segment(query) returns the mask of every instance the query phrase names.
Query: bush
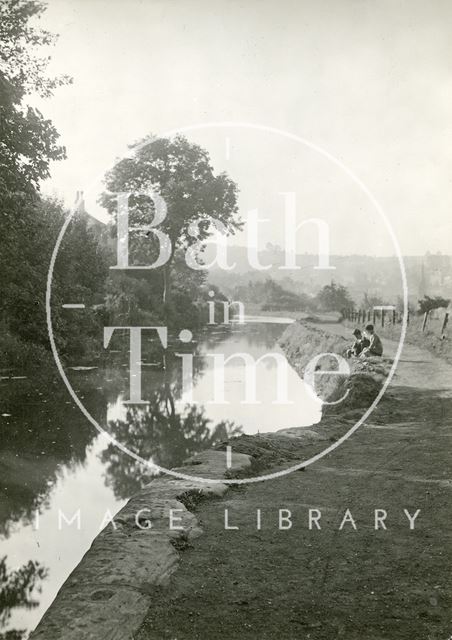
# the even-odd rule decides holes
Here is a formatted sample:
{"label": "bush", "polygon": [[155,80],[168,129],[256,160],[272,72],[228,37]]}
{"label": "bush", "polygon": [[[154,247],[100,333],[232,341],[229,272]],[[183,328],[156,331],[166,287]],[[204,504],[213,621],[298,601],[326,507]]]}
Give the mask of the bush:
{"label": "bush", "polygon": [[437,296],[433,298],[427,295],[425,295],[423,299],[418,301],[419,305],[419,309],[418,313],[423,314],[430,311],[434,309],[442,308],[446,308],[450,305],[450,300],[440,297],[442,296]]}
{"label": "bush", "polygon": [[2,368],[11,370],[15,372],[20,373],[43,367],[48,368],[53,367],[53,359],[51,353],[41,344],[26,341],[17,336],[12,334],[3,326],[0,329],[0,360]]}

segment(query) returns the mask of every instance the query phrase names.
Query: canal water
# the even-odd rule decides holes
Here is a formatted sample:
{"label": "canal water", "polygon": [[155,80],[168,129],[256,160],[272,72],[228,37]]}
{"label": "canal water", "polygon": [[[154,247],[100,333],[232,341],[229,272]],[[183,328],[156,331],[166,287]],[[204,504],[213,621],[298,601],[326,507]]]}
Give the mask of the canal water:
{"label": "canal water", "polygon": [[[5,376],[0,382],[2,397],[0,405],[0,568],[3,584],[9,580],[9,597],[0,614],[0,633],[13,629],[28,632],[35,627],[59,589],[111,515],[115,514],[130,496],[150,480],[155,471],[121,452],[93,427],[74,404],[60,381],[34,381],[26,378]],[[170,346],[165,370],[159,357],[142,362],[142,393],[147,405],[125,405],[130,382],[127,355],[118,350],[114,362],[105,368],[71,366],[67,371],[70,380],[84,404],[97,421],[122,444],[145,460],[167,468],[179,465],[189,456],[215,445],[232,435],[264,433],[295,426],[309,426],[321,420],[321,405],[314,400],[297,374],[287,365],[287,404],[277,403],[277,357],[258,358],[270,353],[282,355],[276,343],[289,321],[282,318],[247,317],[245,325],[235,324],[228,329],[214,328],[204,331],[193,347],[193,383],[191,404],[182,398],[182,358],[174,354],[184,350],[176,340]],[[224,367],[224,404],[215,404],[215,366],[221,353],[225,359],[238,353],[251,355],[256,361],[256,400],[252,403],[245,403],[247,371],[243,357],[231,357]],[[19,585],[32,586],[32,606],[25,606]],[[25,567],[19,579],[15,572]]]}

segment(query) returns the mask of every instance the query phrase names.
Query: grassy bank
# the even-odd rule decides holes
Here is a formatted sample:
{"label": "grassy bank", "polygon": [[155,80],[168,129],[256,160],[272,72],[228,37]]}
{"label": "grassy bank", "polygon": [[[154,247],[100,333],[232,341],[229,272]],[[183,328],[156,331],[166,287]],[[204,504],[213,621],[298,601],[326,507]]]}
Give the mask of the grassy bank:
{"label": "grassy bank", "polygon": [[30,373],[38,369],[43,369],[47,372],[54,368],[54,362],[51,352],[42,345],[29,341],[25,341],[18,336],[11,333],[4,327],[0,334],[0,367],[2,372],[6,372],[19,375],[25,373]]}
{"label": "grassy bank", "polygon": [[[378,394],[390,368],[390,362],[383,358],[362,360],[352,359],[346,360],[350,370],[349,375],[325,374],[316,376],[316,393],[325,401],[338,404],[325,404],[323,410],[325,415],[336,414],[369,406]],[[304,375],[308,363],[315,357],[321,354],[332,354],[343,355],[350,343],[343,337],[329,333],[327,328],[302,322],[298,322],[289,326],[284,333],[279,342],[286,355],[287,359],[300,376]],[[338,366],[336,358],[325,356],[318,363],[316,367],[318,373],[330,371],[334,371]],[[342,402],[337,401],[344,398]]]}

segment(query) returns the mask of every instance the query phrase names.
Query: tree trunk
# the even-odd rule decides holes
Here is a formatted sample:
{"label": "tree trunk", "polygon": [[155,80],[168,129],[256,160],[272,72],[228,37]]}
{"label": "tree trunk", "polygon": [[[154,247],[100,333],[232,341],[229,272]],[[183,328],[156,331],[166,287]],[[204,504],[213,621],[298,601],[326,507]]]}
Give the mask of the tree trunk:
{"label": "tree trunk", "polygon": [[[170,301],[171,293],[171,266],[174,256],[175,251],[173,247],[173,249],[169,258],[165,265],[163,267],[163,285],[162,300],[163,304],[164,304]],[[172,248],[174,245],[172,243]]]}
{"label": "tree trunk", "polygon": [[168,263],[164,266],[163,271],[163,289],[162,298],[163,304],[165,304],[169,301],[170,291],[170,266]]}

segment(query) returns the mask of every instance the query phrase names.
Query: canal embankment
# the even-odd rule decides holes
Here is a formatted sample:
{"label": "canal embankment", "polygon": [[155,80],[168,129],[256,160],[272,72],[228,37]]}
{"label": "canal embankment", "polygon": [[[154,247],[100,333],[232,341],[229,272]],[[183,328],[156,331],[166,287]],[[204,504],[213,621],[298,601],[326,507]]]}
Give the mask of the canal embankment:
{"label": "canal embankment", "polygon": [[[346,434],[378,394],[391,363],[390,357],[379,362],[352,363],[349,376],[335,376],[332,384],[325,375],[322,390],[332,402],[347,393],[343,403],[328,405],[319,423],[310,427],[294,427],[274,433],[239,436],[191,459],[181,470],[189,475],[217,479],[282,471],[298,465],[303,474],[294,472],[273,481],[259,482],[233,489],[224,482],[203,483],[164,476],[155,479],[128,502],[115,518],[116,527],[107,526],[62,588],[31,639],[165,638],[246,638],[261,637],[296,637],[303,625],[315,629],[324,604],[309,595],[309,585],[318,591],[317,571],[321,569],[329,598],[333,584],[344,593],[333,602],[334,615],[325,627],[330,634],[347,627],[347,620],[341,618],[340,607],[344,596],[350,607],[357,595],[347,587],[350,574],[339,565],[342,583],[331,579],[329,564],[336,565],[339,558],[331,555],[335,544],[345,555],[350,569],[362,572],[364,540],[358,537],[358,552],[347,542],[323,533],[317,542],[304,540],[317,560],[316,569],[307,550],[289,536],[271,541],[268,531],[225,530],[223,512],[227,506],[242,523],[258,508],[323,506],[325,521],[332,520],[351,502],[360,515],[368,504],[385,504],[403,511],[402,503],[411,508],[416,502],[409,490],[420,489],[419,501],[424,503],[426,486],[440,502],[449,489],[442,470],[441,438],[445,437],[444,404],[450,400],[402,385],[386,394],[366,427],[324,460],[306,468],[298,463],[313,457]],[[303,376],[307,363],[320,353],[342,353],[349,341],[330,327],[296,323],[289,326],[279,342],[293,367]],[[264,628],[261,616],[268,612],[283,626],[280,635],[273,635],[275,622]],[[408,541],[399,521],[396,545],[401,554]],[[433,435],[426,446],[425,422],[427,414],[431,420]],[[232,446],[232,468],[225,470],[225,447]],[[294,582],[287,595],[288,583],[280,572],[281,565]],[[365,609],[375,613],[378,608],[366,595]],[[173,515],[181,529],[169,529],[170,509]],[[433,468],[426,465],[425,453],[436,456]],[[374,558],[382,573],[391,554],[386,559]],[[294,573],[295,568],[306,577],[303,585]],[[430,379],[433,383],[435,362],[430,362]],[[280,591],[267,593],[271,581]],[[301,607],[291,589],[299,589]],[[295,611],[292,617],[286,615],[289,606]],[[414,545],[423,547],[424,536]],[[371,571],[366,559],[364,574]],[[408,459],[399,460],[403,450]]]}

